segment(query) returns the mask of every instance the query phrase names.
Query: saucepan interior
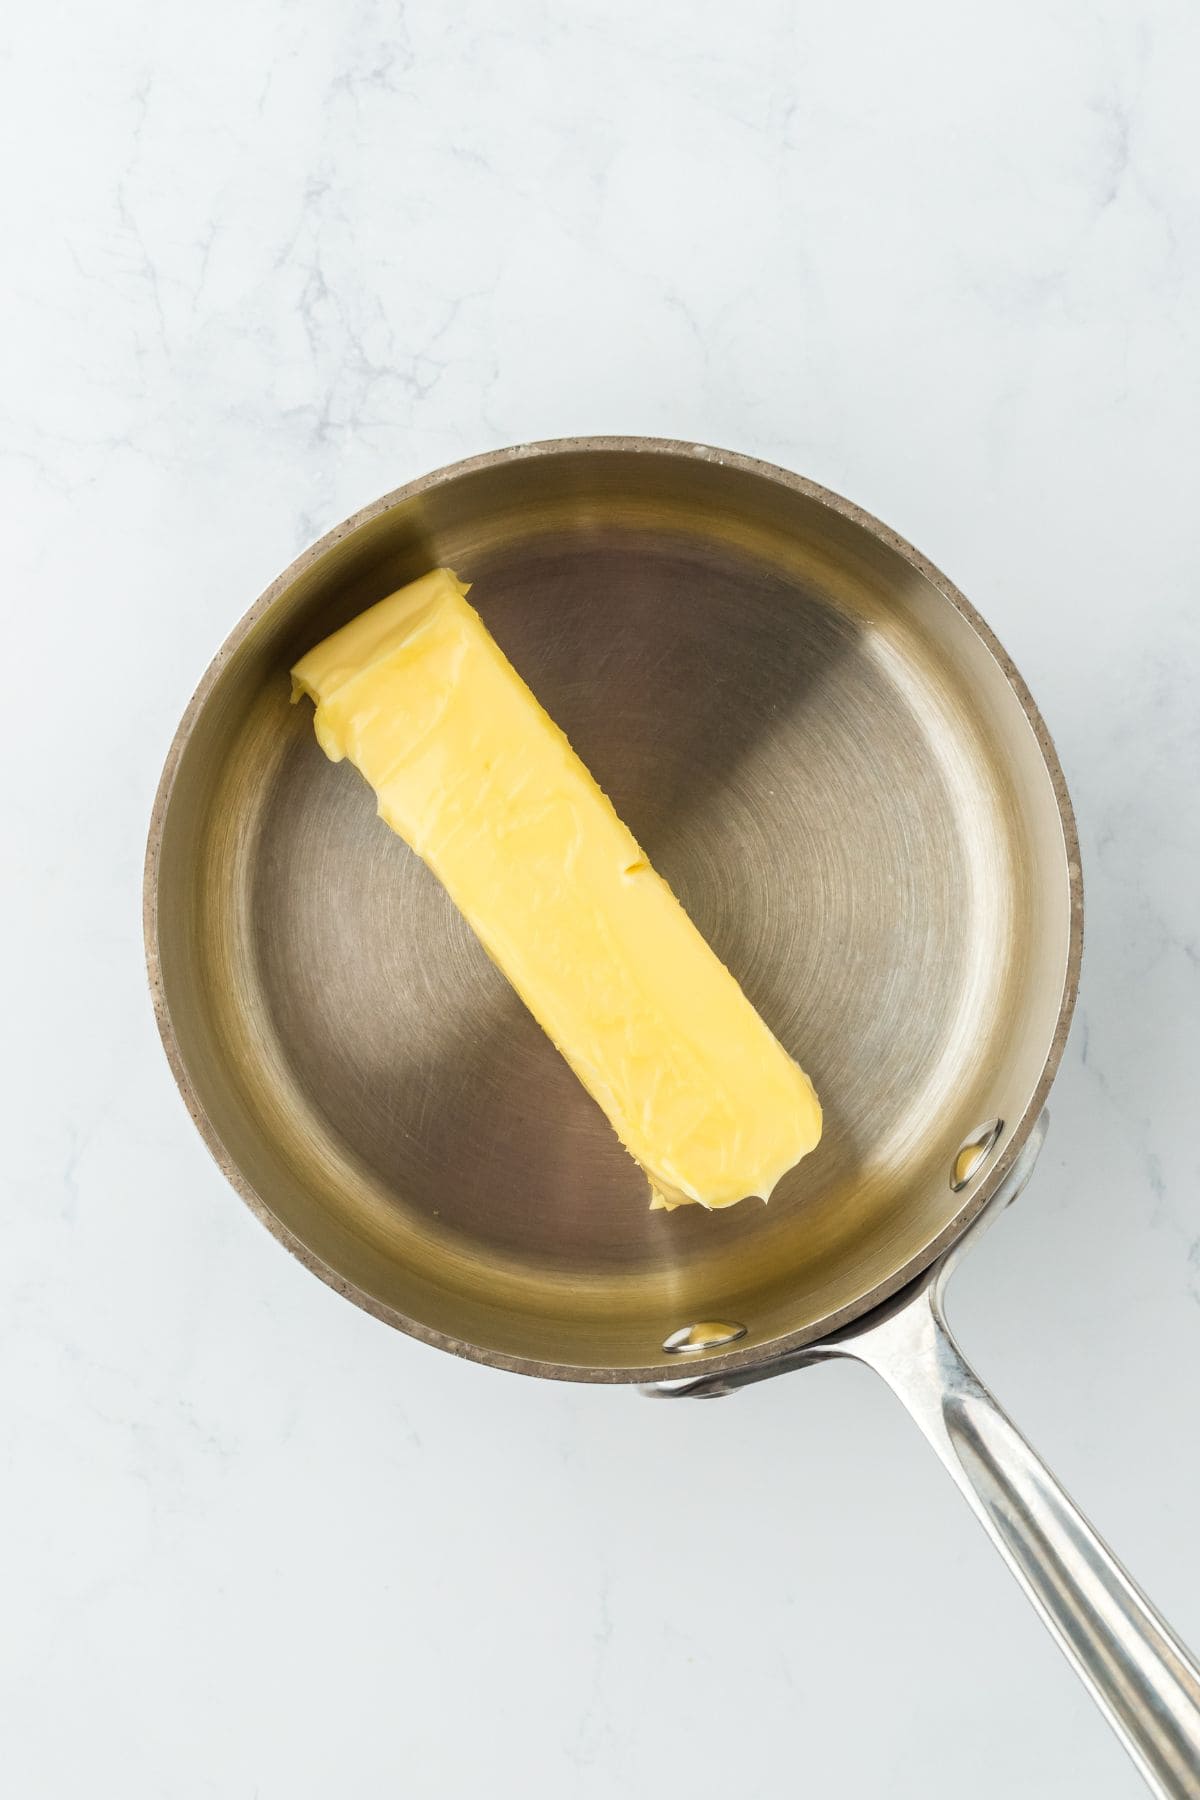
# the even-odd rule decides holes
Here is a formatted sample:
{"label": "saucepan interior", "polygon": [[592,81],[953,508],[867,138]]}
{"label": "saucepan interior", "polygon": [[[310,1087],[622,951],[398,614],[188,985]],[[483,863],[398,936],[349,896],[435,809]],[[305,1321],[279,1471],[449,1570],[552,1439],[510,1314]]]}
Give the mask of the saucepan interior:
{"label": "saucepan interior", "polygon": [[[1001,1178],[1041,1106],[1064,1036],[1079,954],[1078,870],[1070,814],[1053,750],[1023,687],[985,626],[942,577],[876,523],[810,483],[738,457],[642,439],[538,445],[456,466],[375,504],[300,558],[241,623],[205,678],[174,743],[156,809],[147,874],[148,954],[163,1035],[190,1107],[224,1169],[275,1232],[319,1273],[370,1310],[423,1338],[500,1365],[581,1378],[631,1380],[683,1372],[663,1340],[697,1319],[745,1327],[710,1366],[732,1366],[811,1339],[896,1289],[965,1226]],[[574,745],[779,1038],[812,1074],[825,1107],[825,1139],[764,1205],[651,1214],[641,1173],[423,866],[376,818],[371,793],[349,765],[330,766],[313,740],[310,708],[289,705],[289,663],[358,610],[439,562],[456,568],[497,639]],[[951,1183],[962,1140],[999,1119],[998,1143],[964,1188]]]}

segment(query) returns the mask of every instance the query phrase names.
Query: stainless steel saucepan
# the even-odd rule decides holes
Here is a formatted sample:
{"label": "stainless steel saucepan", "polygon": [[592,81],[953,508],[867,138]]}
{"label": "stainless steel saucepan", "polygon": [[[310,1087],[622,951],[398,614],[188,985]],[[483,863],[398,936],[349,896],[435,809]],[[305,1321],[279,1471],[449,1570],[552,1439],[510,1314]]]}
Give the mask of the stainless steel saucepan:
{"label": "stainless steel saucepan", "polygon": [[[817,1359],[854,1355],[879,1370],[916,1418],[1157,1793],[1200,1795],[1200,1679],[1196,1667],[966,1366],[943,1321],[939,1296],[949,1248],[1026,1176],[1075,997],[1082,937],[1076,830],[1056,754],[1026,687],[981,617],[922,556],[858,508],[786,472],[706,447],[634,438],[526,445],[439,471],[371,505],[304,554],[246,614],[206,674],[172,744],[153,816],[145,888],[149,970],[163,1042],[190,1110],[224,1172],[271,1230],[323,1279],[382,1319],[442,1349],[529,1374],[710,1394]],[[783,1043],[812,1074],[826,1110],[823,1143],[761,1206],[651,1213],[640,1173],[422,864],[378,822],[366,783],[320,754],[307,710],[289,706],[288,666],[321,637],[375,600],[440,563],[458,570],[492,631]]]}

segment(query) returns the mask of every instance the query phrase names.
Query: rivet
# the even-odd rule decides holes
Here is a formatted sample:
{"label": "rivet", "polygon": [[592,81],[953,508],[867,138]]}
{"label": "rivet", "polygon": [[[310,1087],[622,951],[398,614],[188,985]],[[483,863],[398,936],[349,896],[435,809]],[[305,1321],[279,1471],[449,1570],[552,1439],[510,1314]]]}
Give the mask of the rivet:
{"label": "rivet", "polygon": [[959,1148],[953,1162],[950,1178],[951,1191],[958,1192],[966,1188],[983,1167],[1000,1139],[1004,1126],[1004,1120],[996,1118],[983,1125],[968,1135]]}
{"label": "rivet", "polygon": [[669,1335],[663,1342],[662,1349],[669,1354],[692,1355],[717,1348],[736,1341],[746,1335],[747,1327],[742,1323],[715,1321],[702,1321],[681,1327]]}

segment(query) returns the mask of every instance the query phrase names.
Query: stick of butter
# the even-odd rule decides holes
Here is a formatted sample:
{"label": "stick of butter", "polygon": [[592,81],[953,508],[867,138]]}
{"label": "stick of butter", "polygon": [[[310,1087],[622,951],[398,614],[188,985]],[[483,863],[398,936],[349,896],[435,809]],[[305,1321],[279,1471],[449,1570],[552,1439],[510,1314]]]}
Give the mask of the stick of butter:
{"label": "stick of butter", "polygon": [[753,1194],[763,1198],[821,1136],[821,1111],[812,1085],[769,1030],[643,853],[579,758],[495,644],[452,571],[440,568],[375,605],[304,656],[293,670],[293,695],[313,698],[317,739],[332,761],[348,757],[377,791],[379,816],[423,858],[650,1178],[653,1206],[725,1207]]}

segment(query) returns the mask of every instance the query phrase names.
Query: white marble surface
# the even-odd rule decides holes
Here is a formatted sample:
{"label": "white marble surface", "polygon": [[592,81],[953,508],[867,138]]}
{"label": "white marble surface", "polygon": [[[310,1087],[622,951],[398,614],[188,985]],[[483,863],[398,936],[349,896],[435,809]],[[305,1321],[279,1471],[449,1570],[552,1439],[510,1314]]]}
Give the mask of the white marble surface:
{"label": "white marble surface", "polygon": [[830,1368],[711,1407],[650,1408],[627,1393],[545,1386],[491,1374],[411,1344],[339,1300],[288,1259],[225,1188],[177,1101],[144,997],[138,906],[143,835],[161,757],[196,676],[245,605],[309,538],[385,488],[458,455],[532,436],[639,430],[713,441],[783,461],[860,500],[926,549],[986,611],[1031,681],[1057,737],[1079,809],[1090,915],[1083,995],[1036,1183],[958,1279],[956,1322],[986,1375],[1186,1637],[1200,1642],[1196,1402],[1200,1371],[1200,713],[1200,254],[1196,7],[1179,3],[710,0],[439,0],[174,8],[133,0],[92,8],[10,8],[0,69],[6,196],[2,417],[6,642],[5,1197],[0,1216],[0,1412],[4,1458],[0,1726],[6,1789],[19,1796],[307,1800],[332,1795],[775,1798],[790,1795],[1132,1798],[1140,1785],[915,1433],[868,1375]]}

